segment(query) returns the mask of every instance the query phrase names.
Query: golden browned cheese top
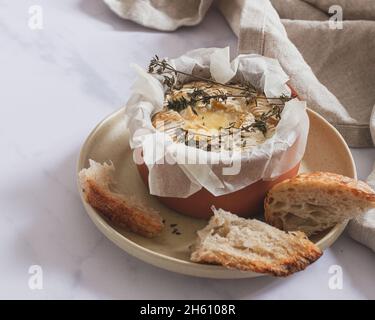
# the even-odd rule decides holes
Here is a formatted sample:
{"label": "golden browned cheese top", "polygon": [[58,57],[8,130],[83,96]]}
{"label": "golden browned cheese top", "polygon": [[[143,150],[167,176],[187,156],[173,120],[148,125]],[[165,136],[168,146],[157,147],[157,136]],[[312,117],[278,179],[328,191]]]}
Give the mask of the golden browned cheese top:
{"label": "golden browned cheese top", "polygon": [[[175,141],[183,142],[181,138],[186,140],[187,136],[196,141],[205,139],[211,142],[214,137],[228,135],[235,130],[240,131],[241,139],[240,145],[236,148],[247,148],[261,143],[273,135],[276,126],[279,120],[274,117],[270,117],[266,122],[267,130],[261,130],[252,125],[258,119],[272,109],[272,105],[268,101],[262,93],[258,95],[259,99],[249,99],[244,96],[242,88],[232,88],[217,84],[200,81],[186,83],[179,90],[174,90],[166,95],[163,110],[155,114],[152,119],[153,126],[159,130],[164,131],[171,135]],[[201,96],[192,103],[192,94],[197,90],[203,90],[206,95],[218,98],[204,99]],[[179,102],[185,101],[185,105],[181,107]],[[226,99],[219,98],[223,95],[227,95]],[[171,101],[176,102],[171,108]]]}

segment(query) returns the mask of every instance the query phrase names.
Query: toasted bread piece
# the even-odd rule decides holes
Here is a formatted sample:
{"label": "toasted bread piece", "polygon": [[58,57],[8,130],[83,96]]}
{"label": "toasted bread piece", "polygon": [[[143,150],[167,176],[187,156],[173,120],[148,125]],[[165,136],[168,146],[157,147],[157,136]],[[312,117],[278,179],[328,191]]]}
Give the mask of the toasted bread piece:
{"label": "toasted bread piece", "polygon": [[108,164],[106,163],[102,164],[89,160],[90,167],[86,169],[82,169],[79,174],[80,183],[87,202],[93,207],[99,211],[112,222],[120,226],[128,229],[143,236],[150,237],[154,237],[161,233],[164,226],[161,215],[156,210],[146,207],[131,195],[127,196],[112,191],[111,187],[114,183],[114,173],[115,169],[112,163]]}
{"label": "toasted bread piece", "polygon": [[311,173],[301,174],[296,177],[284,181],[274,186],[269,192],[265,200],[265,218],[266,222],[280,229],[287,231],[302,231],[309,236],[317,233],[333,226],[348,219],[351,219],[363,213],[369,209],[375,207],[375,192],[366,183],[349,178],[341,175],[324,172]]}
{"label": "toasted bread piece", "polygon": [[198,232],[198,236],[194,251],[191,255],[191,260],[195,262],[217,264],[230,268],[261,273],[271,274],[275,276],[287,276],[293,273],[304,269],[322,255],[322,251],[301,232],[295,232],[289,233],[282,231],[256,219],[244,219],[223,210],[213,208],[214,214],[206,227]]}

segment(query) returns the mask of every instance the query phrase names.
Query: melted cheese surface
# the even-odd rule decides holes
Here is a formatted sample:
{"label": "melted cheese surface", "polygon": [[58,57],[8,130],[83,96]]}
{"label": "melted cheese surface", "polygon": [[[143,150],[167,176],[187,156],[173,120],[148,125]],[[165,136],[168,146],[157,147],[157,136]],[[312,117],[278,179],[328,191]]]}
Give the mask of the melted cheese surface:
{"label": "melted cheese surface", "polygon": [[[200,81],[185,84],[181,89],[173,91],[165,96],[164,110],[156,114],[152,119],[153,126],[159,130],[167,132],[177,141],[182,141],[176,132],[188,132],[190,138],[196,140],[200,140],[204,137],[213,137],[227,134],[234,130],[242,130],[252,124],[263,114],[269,111],[272,107],[263,94],[260,100],[248,102],[244,96],[241,88],[230,88],[223,86]],[[263,142],[273,134],[278,121],[272,118],[267,121],[267,132],[265,133],[256,129],[241,131],[241,136],[243,140],[238,148],[250,147]],[[189,105],[181,110],[170,110],[168,101],[175,101],[183,98],[190,102],[192,92],[200,88],[210,96],[220,95],[224,93],[229,97],[224,101],[221,99],[210,99],[207,101],[197,101],[193,105]],[[186,141],[186,133],[184,138]]]}

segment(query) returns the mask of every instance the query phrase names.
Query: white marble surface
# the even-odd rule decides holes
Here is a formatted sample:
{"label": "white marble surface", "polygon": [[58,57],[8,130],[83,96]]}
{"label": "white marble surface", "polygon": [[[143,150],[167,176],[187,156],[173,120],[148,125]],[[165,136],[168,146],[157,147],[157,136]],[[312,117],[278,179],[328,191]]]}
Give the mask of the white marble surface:
{"label": "white marble surface", "polygon": [[[144,66],[153,54],[176,56],[189,49],[207,46],[236,46],[236,39],[219,13],[212,11],[200,26],[182,29],[175,33],[156,32],[119,19],[106,8],[100,0],[0,0],[0,95],[1,99],[0,114],[0,205],[0,298],[63,299],[158,298],[162,299],[221,298],[257,299],[306,298],[375,298],[375,254],[353,241],[345,234],[328,250],[320,260],[305,271],[285,279],[276,279],[268,277],[245,280],[213,280],[193,278],[164,271],[141,262],[122,251],[101,235],[85,213],[76,190],[75,166],[80,146],[91,129],[103,118],[125,102],[133,76],[128,64],[133,61]],[[365,178],[375,157],[375,150],[353,150],[360,178]],[[32,30],[28,27],[29,7],[36,4],[43,6],[44,30]],[[338,264],[343,268],[343,290],[332,290],[328,288],[329,266]],[[43,270],[43,290],[31,290],[28,285],[30,265],[40,265]]]}

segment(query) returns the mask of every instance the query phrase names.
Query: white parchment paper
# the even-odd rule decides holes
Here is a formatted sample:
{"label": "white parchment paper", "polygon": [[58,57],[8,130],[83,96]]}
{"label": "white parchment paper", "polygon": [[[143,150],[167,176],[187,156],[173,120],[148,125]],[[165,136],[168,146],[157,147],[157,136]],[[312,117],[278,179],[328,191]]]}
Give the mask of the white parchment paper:
{"label": "white parchment paper", "polygon": [[[232,152],[227,151],[219,152],[209,152],[179,143],[174,143],[168,134],[158,131],[152,126],[151,119],[152,115],[162,110],[164,98],[165,89],[157,75],[150,74],[138,66],[133,66],[139,75],[132,88],[132,94],[127,104],[125,112],[126,123],[130,132],[130,145],[133,149],[142,150],[144,160],[149,170],[149,183],[150,193],[154,195],[185,198],[204,188],[216,196],[227,194],[243,188],[261,179],[272,180],[295,167],[302,158],[305,150],[309,126],[309,121],[305,102],[294,99],[286,103],[274,135],[263,143],[249,150]],[[212,76],[216,81],[223,83],[230,81],[248,81],[270,98],[285,95],[290,96],[291,90],[286,84],[288,77],[282,69],[277,60],[254,54],[241,55],[230,62],[229,47],[225,48],[207,48],[193,50],[178,58],[167,61],[178,70],[206,77]],[[180,81],[185,82],[192,80],[185,76],[177,76]]]}

